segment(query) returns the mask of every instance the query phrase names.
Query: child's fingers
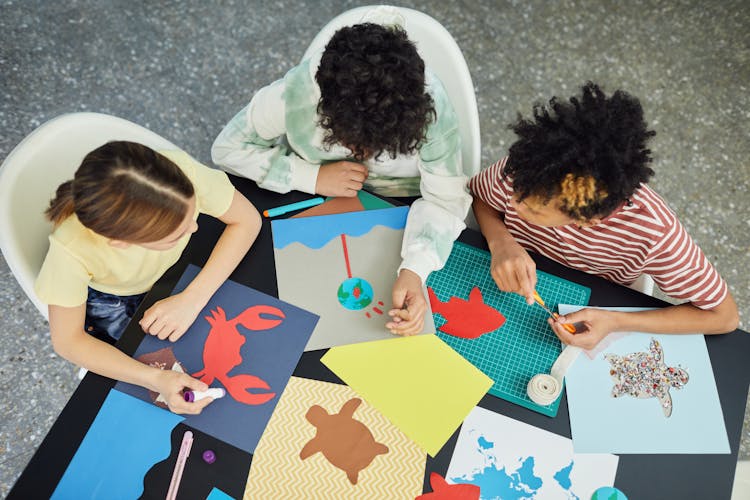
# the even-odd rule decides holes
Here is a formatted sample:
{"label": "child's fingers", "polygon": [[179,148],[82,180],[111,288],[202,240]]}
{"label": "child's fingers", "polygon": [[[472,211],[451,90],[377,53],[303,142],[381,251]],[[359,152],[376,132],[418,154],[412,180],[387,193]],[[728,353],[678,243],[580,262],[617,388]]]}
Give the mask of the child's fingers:
{"label": "child's fingers", "polygon": [[[600,342],[601,336],[591,331],[591,325],[584,323],[574,323],[576,329],[576,333],[571,333],[567,331],[559,320],[555,321],[550,318],[548,321],[553,330],[562,343],[579,347],[587,350],[592,349]],[[568,321],[571,319],[568,316]]]}
{"label": "child's fingers", "polygon": [[199,414],[206,405],[210,404],[213,398],[205,398],[195,402],[187,402],[184,398],[184,391],[188,390],[199,391],[204,391],[208,389],[208,385],[203,382],[184,373],[173,372],[169,371],[170,378],[169,387],[164,394],[167,398],[167,402],[170,410],[175,413],[180,414]]}
{"label": "child's fingers", "polygon": [[165,321],[157,315],[153,314],[148,317],[144,315],[144,317],[139,323],[144,332],[153,335],[157,335],[161,332],[165,325]]}
{"label": "child's fingers", "polygon": [[185,414],[191,414],[196,415],[201,413],[203,409],[214,401],[214,399],[210,397],[206,397],[194,402],[184,402],[184,405],[182,405]]}
{"label": "child's fingers", "polygon": [[526,268],[528,278],[532,292],[536,287],[537,279],[537,274],[535,266],[531,266]]}
{"label": "child's fingers", "polygon": [[417,301],[407,309],[390,310],[389,314],[393,313],[394,317],[394,321],[387,323],[386,326],[392,333],[400,335],[413,335],[421,332],[424,325],[424,313],[427,305],[422,302]]}
{"label": "child's fingers", "polygon": [[200,391],[205,391],[208,389],[208,385],[202,381],[198,379],[192,377],[186,374],[181,374],[181,382],[183,386],[191,390]]}
{"label": "child's fingers", "polygon": [[180,339],[182,335],[186,332],[186,328],[181,327],[176,329],[168,336],[168,338],[170,342],[175,342]]}
{"label": "child's fingers", "polygon": [[150,310],[145,313],[143,317],[139,322],[139,324],[144,332],[148,334],[152,325],[157,318],[156,315],[150,314]]}
{"label": "child's fingers", "polygon": [[393,308],[387,312],[392,319],[391,321],[387,322],[385,326],[393,333],[395,328],[411,319],[410,313],[406,307],[407,303],[408,289],[397,285],[392,292],[392,298]]}
{"label": "child's fingers", "polygon": [[536,276],[534,271],[533,278],[528,268],[524,268],[517,271],[516,276],[518,293],[524,297],[529,305],[534,303],[533,293],[535,286]]}
{"label": "child's fingers", "polygon": [[576,338],[575,334],[569,333],[559,322],[552,319],[553,318],[548,318],[547,321],[553,331],[564,345],[576,345]]}
{"label": "child's fingers", "polygon": [[536,287],[537,280],[537,276],[535,268],[531,267],[525,268],[526,274],[526,281],[527,287],[524,295],[527,301],[527,304],[532,305],[534,302],[534,291]]}
{"label": "child's fingers", "polygon": [[393,322],[399,322],[405,320],[409,320],[411,316],[408,310],[409,309],[395,308],[388,311],[388,315],[391,317]]}
{"label": "child's fingers", "polygon": [[408,328],[413,319],[412,315],[408,309],[391,309],[388,313],[393,319],[385,325],[387,329],[391,330],[392,333],[399,333],[394,330]]}
{"label": "child's fingers", "polygon": [[150,330],[150,334],[157,336],[160,340],[164,340],[170,335],[172,331],[171,327],[167,325],[165,321],[159,320],[154,323]]}
{"label": "child's fingers", "polygon": [[203,409],[214,401],[214,398],[210,397],[206,397],[192,403],[189,404],[195,408],[193,409],[197,409],[197,413],[200,413]]}
{"label": "child's fingers", "polygon": [[148,333],[153,324],[163,316],[161,313],[161,305],[164,299],[153,304],[150,308],[146,310],[142,318],[139,322],[139,324],[143,330],[143,331]]}
{"label": "child's fingers", "polygon": [[392,298],[393,308],[396,310],[404,308],[406,304],[407,290],[403,289],[397,289],[392,292]]}
{"label": "child's fingers", "polygon": [[403,322],[390,329],[392,333],[400,335],[409,336],[414,335],[418,333],[422,330],[423,324],[423,317],[419,317],[411,320],[412,321]]}
{"label": "child's fingers", "polygon": [[207,397],[195,402],[187,402],[176,396],[173,401],[168,406],[173,413],[180,414],[196,415],[201,413],[203,409],[213,401],[213,398]]}

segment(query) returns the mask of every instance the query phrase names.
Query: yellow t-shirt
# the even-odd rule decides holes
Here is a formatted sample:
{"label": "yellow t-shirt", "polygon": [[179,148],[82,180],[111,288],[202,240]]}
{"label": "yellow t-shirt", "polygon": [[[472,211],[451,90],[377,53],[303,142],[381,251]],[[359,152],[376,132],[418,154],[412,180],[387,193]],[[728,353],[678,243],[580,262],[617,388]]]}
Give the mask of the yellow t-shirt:
{"label": "yellow t-shirt", "polygon": [[[49,237],[50,247],[35,284],[35,292],[42,301],[48,304],[69,307],[79,306],[87,301],[88,286],[102,292],[123,296],[139,294],[148,291],[160,276],[179,259],[190,238],[190,234],[185,235],[173,248],[162,251],[147,249],[135,244],[123,249],[112,247],[108,239],[84,227],[76,216],[72,215],[60,224]],[[224,172],[204,166],[182,151],[159,151],[182,169],[193,185],[196,196],[195,220],[201,212],[218,218],[229,209],[235,189]]]}

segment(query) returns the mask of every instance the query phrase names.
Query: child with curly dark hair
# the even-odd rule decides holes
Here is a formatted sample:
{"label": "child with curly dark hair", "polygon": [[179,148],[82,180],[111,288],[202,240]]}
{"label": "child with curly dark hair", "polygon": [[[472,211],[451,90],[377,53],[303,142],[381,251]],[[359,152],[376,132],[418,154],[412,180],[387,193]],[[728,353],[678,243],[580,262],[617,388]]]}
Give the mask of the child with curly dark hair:
{"label": "child with curly dark hair", "polygon": [[260,187],[282,193],[294,190],[330,196],[354,197],[364,187],[378,194],[394,197],[421,197],[412,204],[405,230],[402,252],[403,260],[392,292],[393,308],[389,312],[392,319],[385,326],[394,333],[407,335],[421,332],[426,304],[422,287],[430,272],[443,267],[455,240],[462,230],[472,200],[465,185],[473,172],[465,173],[462,165],[457,117],[441,83],[425,66],[415,47],[398,23],[400,14],[392,8],[388,25],[366,22],[342,28],[335,32],[323,51],[290,70],[284,78],[258,91],[249,104],[228,123],[212,145],[212,160],[230,173],[255,180]]}
{"label": "child with curly dark hair", "polygon": [[[646,183],[653,174],[651,152],[645,144],[656,133],[647,128],[639,100],[620,90],[608,98],[597,85],[589,82],[582,89],[582,95],[565,102],[553,97],[547,106],[535,105],[532,119],[520,119],[510,127],[519,138],[510,148],[509,155],[472,178],[468,184],[474,196],[474,213],[491,251],[491,273],[500,290],[521,294],[531,305],[536,281],[535,263],[526,251],[531,250],[570,267],[600,276],[623,285],[630,285],[642,274],[649,274],[664,293],[685,303],[656,310],[624,313],[587,308],[549,322],[562,343],[590,349],[612,331],[637,331],[657,333],[726,333],[738,326],[737,307],[726,283],[688,234],[671,209]],[[562,327],[562,323],[579,323],[584,326],[572,335]]]}

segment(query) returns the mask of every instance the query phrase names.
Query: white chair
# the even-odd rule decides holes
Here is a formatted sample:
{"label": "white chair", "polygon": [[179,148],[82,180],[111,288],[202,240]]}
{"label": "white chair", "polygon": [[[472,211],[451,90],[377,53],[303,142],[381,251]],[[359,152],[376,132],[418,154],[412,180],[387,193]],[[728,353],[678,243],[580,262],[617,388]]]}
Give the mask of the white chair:
{"label": "white chair", "polygon": [[43,215],[58,185],[72,178],[75,171],[86,154],[92,150],[112,140],[127,140],[141,143],[155,149],[178,149],[174,144],[145,128],[123,119],[99,113],[72,113],[59,116],[45,123],[32,132],[10,152],[0,168],[0,249],[11,271],[26,294],[42,315],[47,319],[47,307],[34,294],[34,282],[48,249],[48,239],[52,226]]}
{"label": "white chair", "polygon": [[[479,171],[481,162],[479,117],[473,83],[467,64],[459,47],[448,31],[435,19],[421,12],[409,8],[397,7],[398,12],[404,17],[406,23],[405,28],[410,40],[414,42],[427,67],[441,80],[458,117],[462,146],[462,159],[464,172],[470,176]],[[379,6],[374,5],[355,8],[345,12],[332,19],[315,37],[306,51],[302,60],[308,59],[315,53],[322,50],[335,32],[343,27],[361,23],[365,14]]]}

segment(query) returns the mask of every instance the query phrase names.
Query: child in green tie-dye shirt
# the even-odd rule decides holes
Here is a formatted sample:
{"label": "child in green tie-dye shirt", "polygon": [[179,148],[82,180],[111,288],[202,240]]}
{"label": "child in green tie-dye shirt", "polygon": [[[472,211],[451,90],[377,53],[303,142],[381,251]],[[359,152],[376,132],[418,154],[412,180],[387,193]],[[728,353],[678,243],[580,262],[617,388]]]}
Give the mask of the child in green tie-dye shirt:
{"label": "child in green tie-dye shirt", "polygon": [[445,265],[453,243],[465,226],[464,221],[472,200],[465,185],[474,172],[466,172],[462,165],[457,117],[440,81],[427,70],[414,45],[400,27],[364,23],[339,29],[322,51],[289,71],[283,78],[258,91],[249,104],[228,123],[213,143],[212,160],[228,172],[255,180],[260,187],[283,193],[293,190],[330,196],[355,196],[363,187],[382,195],[394,197],[422,196],[413,203],[407,220],[401,254],[403,259],[392,292],[393,308],[389,312],[392,320],[385,325],[394,333],[408,335],[421,332],[426,304],[422,288],[429,274]]}

